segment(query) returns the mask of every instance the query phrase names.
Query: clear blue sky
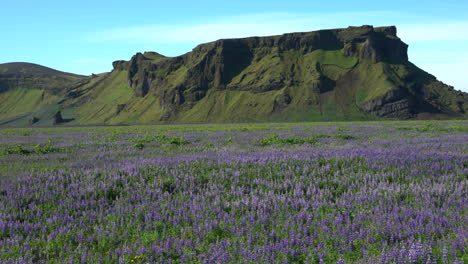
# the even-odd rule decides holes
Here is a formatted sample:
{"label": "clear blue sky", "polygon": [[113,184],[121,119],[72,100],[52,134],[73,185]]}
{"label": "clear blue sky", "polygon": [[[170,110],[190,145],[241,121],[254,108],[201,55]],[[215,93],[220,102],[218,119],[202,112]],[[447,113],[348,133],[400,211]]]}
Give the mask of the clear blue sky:
{"label": "clear blue sky", "polygon": [[222,1],[164,1],[148,0],[122,1],[118,0],[110,1],[17,0],[2,2],[0,54],[0,63],[21,61],[37,63],[60,70],[82,74],[88,74],[110,71],[112,61],[122,59],[127,60],[138,51],[155,51],[168,56],[180,55],[189,51],[198,44],[222,38],[271,35],[297,31],[311,31],[319,29],[355,26],[366,24],[377,26],[397,25],[400,38],[410,45],[409,55],[412,62],[459,90],[468,91],[468,1],[464,0],[388,1],[314,1],[308,0],[256,1],[252,0]]}

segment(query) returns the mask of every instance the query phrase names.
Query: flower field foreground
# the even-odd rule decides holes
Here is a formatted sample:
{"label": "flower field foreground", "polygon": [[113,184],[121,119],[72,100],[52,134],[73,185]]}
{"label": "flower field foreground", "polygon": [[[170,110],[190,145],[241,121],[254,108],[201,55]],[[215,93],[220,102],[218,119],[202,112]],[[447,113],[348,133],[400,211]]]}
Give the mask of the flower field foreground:
{"label": "flower field foreground", "polygon": [[0,263],[468,263],[468,123],[464,121],[419,122],[396,122],[209,125],[72,128],[0,129]]}

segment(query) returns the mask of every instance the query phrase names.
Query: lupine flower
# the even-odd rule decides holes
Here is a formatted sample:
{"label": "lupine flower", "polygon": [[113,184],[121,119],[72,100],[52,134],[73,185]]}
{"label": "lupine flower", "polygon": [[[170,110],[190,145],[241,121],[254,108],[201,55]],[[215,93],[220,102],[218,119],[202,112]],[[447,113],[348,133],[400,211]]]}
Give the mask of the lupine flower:
{"label": "lupine flower", "polygon": [[[61,151],[38,155],[0,155],[0,263],[45,263],[49,262],[108,263],[194,263],[302,263],[458,263],[466,252],[467,224],[467,185],[468,135],[463,130],[446,132],[443,128],[436,134],[399,130],[398,126],[410,126],[406,123],[342,125],[354,139],[335,138],[338,126],[299,125],[252,131],[169,131],[166,136],[183,138],[190,143],[180,146],[149,139],[161,134],[160,127],[135,127],[43,133],[34,131],[29,137],[18,135],[1,135],[0,151],[9,144],[45,143],[50,139]],[[273,130],[282,139],[293,137],[305,138],[321,135],[315,144],[259,146],[258,140],[270,136]],[[135,139],[146,138],[144,149],[134,148]]]}

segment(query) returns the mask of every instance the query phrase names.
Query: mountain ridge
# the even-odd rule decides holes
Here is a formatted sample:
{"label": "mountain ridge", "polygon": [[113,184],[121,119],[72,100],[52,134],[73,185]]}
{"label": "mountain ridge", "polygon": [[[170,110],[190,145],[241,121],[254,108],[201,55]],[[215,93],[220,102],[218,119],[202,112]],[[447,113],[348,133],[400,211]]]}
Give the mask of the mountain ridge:
{"label": "mountain ridge", "polygon": [[86,77],[82,75],[60,71],[49,67],[33,63],[25,62],[12,62],[8,63],[4,63],[0,64],[0,74],[5,75],[9,75],[28,74],[32,75],[37,74],[41,74],[64,75],[72,77]]}
{"label": "mountain ridge", "polygon": [[58,108],[73,121],[69,124],[134,124],[228,122],[354,120],[388,118],[406,119],[421,118],[465,118],[467,94],[455,90],[409,62],[407,53],[408,45],[398,38],[396,26],[384,27],[361,26],[337,29],[290,33],[275,36],[223,39],[198,45],[191,52],[175,57],[167,57],[155,52],[136,53],[129,61],[113,61],[113,72],[98,76],[84,77],[60,90]]}

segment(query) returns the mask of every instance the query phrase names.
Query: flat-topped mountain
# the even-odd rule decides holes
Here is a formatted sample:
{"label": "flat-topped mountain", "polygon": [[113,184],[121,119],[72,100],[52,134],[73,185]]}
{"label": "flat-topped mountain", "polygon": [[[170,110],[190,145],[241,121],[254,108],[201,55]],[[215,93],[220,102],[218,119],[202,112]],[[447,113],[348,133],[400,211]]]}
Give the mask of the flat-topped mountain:
{"label": "flat-topped mountain", "polygon": [[[408,119],[419,118],[464,118],[467,106],[467,94],[456,90],[452,87],[444,84],[408,61],[407,45],[399,39],[395,27],[381,27],[364,26],[300,33],[291,33],[277,36],[234,39],[225,39],[199,45],[190,52],[179,57],[166,57],[155,52],[136,53],[129,61],[114,61],[112,72],[92,77],[76,77],[58,96],[56,106],[74,124],[129,124],[284,121],[358,120],[388,118]],[[0,64],[0,80],[2,77],[2,68]],[[44,89],[31,87],[27,89]]]}

